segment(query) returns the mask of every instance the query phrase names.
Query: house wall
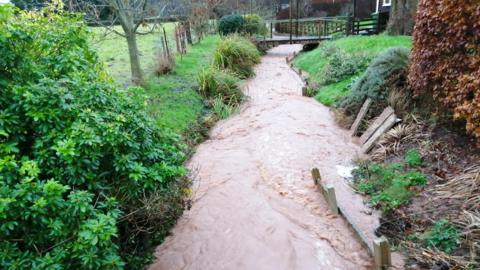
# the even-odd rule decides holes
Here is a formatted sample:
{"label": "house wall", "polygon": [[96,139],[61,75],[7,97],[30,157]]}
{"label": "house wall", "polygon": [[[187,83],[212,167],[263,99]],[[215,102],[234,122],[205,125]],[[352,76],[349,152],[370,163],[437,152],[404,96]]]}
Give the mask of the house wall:
{"label": "house wall", "polygon": [[[353,5],[352,0],[312,0],[310,4],[306,6],[300,13],[300,17],[324,17],[348,15],[352,12]],[[362,18],[368,17],[375,12],[376,6],[376,0],[357,0],[356,15],[357,17]],[[277,13],[276,19],[289,19],[289,10],[290,9],[286,8]]]}

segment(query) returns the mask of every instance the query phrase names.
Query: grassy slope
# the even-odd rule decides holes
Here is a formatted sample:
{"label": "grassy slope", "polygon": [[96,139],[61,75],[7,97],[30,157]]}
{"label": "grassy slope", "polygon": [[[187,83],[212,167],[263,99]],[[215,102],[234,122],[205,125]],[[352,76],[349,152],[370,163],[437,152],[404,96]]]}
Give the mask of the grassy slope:
{"label": "grassy slope", "polygon": [[[334,44],[349,54],[353,54],[357,52],[362,52],[373,58],[381,52],[388,48],[402,46],[410,48],[411,46],[411,38],[406,36],[396,36],[379,35],[375,36],[352,36],[332,41],[326,41]],[[331,106],[348,92],[348,86],[354,81],[357,76],[351,76],[339,82],[324,86],[320,88],[315,98],[327,106]],[[322,58],[320,48],[309,52],[301,54],[295,59],[294,64],[301,69],[309,73],[312,81],[315,81],[316,75],[327,63],[326,59]],[[363,70],[358,72],[358,76],[365,71]]]}
{"label": "grassy slope", "polygon": [[211,63],[211,59],[215,48],[220,39],[218,36],[209,36],[200,43],[190,48],[187,54],[182,57],[177,56],[175,73],[159,77],[152,77],[146,85],[145,92],[148,98],[150,112],[153,114],[160,126],[170,128],[180,133],[186,132],[191,125],[200,117],[204,108],[202,99],[196,91],[197,83],[196,78],[199,71]]}
{"label": "grassy slope", "polygon": [[[202,114],[204,107],[202,99],[196,92],[196,74],[203,68],[210,63],[214,49],[219,40],[219,36],[208,36],[200,43],[188,48],[187,54],[183,56],[177,56],[175,71],[171,74],[158,77],[154,76],[152,71],[154,66],[155,56],[160,40],[160,34],[158,30],[156,32],[146,35],[139,35],[137,41],[141,56],[141,64],[147,78],[147,83],[144,90],[134,88],[137,93],[146,96],[147,108],[156,120],[159,126],[169,128],[178,133],[185,133],[193,123],[195,123]],[[105,62],[108,71],[115,81],[125,86],[129,85],[131,76],[127,45],[124,38],[112,33],[105,38],[101,34],[102,29],[93,28],[93,32],[97,34],[92,43],[99,55],[101,61]],[[171,48],[175,51],[175,43],[173,39],[174,23],[164,24],[170,43]]]}

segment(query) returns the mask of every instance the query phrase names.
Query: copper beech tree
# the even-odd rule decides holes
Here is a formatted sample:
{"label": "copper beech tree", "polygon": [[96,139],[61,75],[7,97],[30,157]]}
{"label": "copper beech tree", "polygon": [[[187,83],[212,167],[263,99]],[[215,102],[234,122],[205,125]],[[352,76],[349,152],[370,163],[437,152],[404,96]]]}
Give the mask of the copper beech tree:
{"label": "copper beech tree", "polygon": [[411,66],[409,74],[409,81],[417,95],[432,96],[435,101],[452,111],[455,119],[466,122],[466,130],[477,138],[477,146],[480,146],[480,0],[439,0],[435,1],[429,0],[420,0],[413,37],[414,42],[411,60]]}

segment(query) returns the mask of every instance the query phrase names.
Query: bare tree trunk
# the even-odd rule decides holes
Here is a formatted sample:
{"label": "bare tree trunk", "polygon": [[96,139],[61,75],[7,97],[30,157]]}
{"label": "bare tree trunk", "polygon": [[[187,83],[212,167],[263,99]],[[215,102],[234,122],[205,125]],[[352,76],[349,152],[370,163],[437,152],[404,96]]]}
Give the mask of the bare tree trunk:
{"label": "bare tree trunk", "polygon": [[144,83],[143,74],[140,63],[139,54],[136,37],[136,33],[134,32],[128,32],[130,33],[126,33],[125,32],[127,41],[129,54],[130,63],[131,67],[132,81],[135,85],[141,85]]}

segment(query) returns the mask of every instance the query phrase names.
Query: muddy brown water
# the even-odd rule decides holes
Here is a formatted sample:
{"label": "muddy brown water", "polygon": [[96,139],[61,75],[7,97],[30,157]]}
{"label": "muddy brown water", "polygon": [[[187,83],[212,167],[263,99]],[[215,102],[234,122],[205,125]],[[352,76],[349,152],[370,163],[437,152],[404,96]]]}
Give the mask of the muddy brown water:
{"label": "muddy brown water", "polygon": [[[285,57],[301,48],[293,44],[271,49],[256,68],[256,76],[246,83],[245,92],[250,98],[239,112],[228,119],[217,124],[211,132],[211,138],[199,146],[188,165],[194,177],[192,208],[184,214],[172,231],[172,235],[155,251],[157,259],[150,269],[155,270],[196,269],[268,269],[272,270],[293,269],[372,269],[372,258],[343,218],[331,214],[322,196],[315,188],[310,175],[310,169],[315,166],[319,167],[323,177],[337,182],[339,189],[345,186],[336,171],[335,165],[348,165],[359,152],[359,148],[350,138],[347,132],[336,125],[329,109],[312,99],[301,96],[302,80],[286,65]],[[361,206],[351,201],[352,195],[338,190],[338,197],[348,206],[352,204],[353,214],[362,211]],[[371,221],[363,223],[369,226],[377,226]]]}

